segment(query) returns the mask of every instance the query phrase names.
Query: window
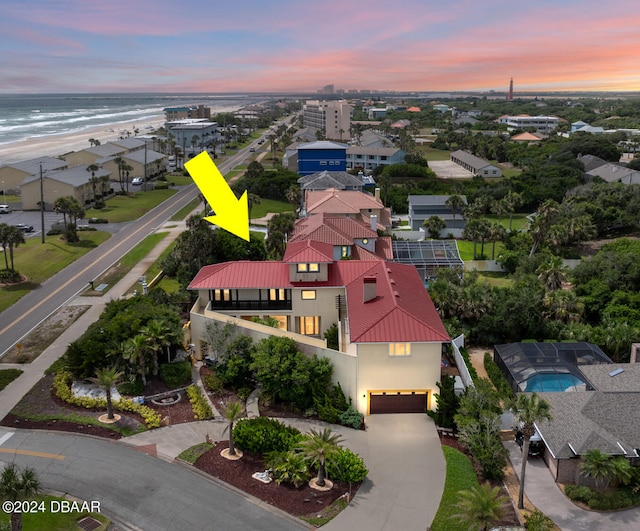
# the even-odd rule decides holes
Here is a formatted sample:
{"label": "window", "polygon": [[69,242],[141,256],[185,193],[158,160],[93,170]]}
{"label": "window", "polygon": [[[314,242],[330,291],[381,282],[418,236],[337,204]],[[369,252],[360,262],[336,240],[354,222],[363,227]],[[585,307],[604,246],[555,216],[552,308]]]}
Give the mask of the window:
{"label": "window", "polygon": [[320,165],[322,166],[327,165],[327,162],[325,161],[320,161]]}
{"label": "window", "polygon": [[278,324],[277,328],[283,330],[287,330],[287,316],[277,315],[271,315],[267,317],[269,317],[276,320]]}
{"label": "window", "polygon": [[220,301],[230,301],[230,290],[228,289],[218,289],[214,290],[214,300],[219,302]]}
{"label": "window", "polygon": [[301,292],[301,296],[302,300],[315,300],[316,298],[316,290],[304,290]]}
{"label": "window", "polygon": [[368,243],[368,239],[366,238],[365,237],[362,241],[363,245],[367,245]]}
{"label": "window", "polygon": [[283,289],[270,289],[269,292],[269,300],[272,301],[281,301],[285,300],[285,290]]}
{"label": "window", "polygon": [[410,343],[389,343],[389,356],[399,357],[406,356],[410,356]]}
{"label": "window", "polygon": [[317,263],[298,263],[297,266],[297,272],[319,272],[319,264]]}
{"label": "window", "polygon": [[341,246],[341,257],[344,258],[349,256],[349,247],[347,246]]}
{"label": "window", "polygon": [[300,316],[299,319],[299,333],[305,335],[319,335],[319,316]]}

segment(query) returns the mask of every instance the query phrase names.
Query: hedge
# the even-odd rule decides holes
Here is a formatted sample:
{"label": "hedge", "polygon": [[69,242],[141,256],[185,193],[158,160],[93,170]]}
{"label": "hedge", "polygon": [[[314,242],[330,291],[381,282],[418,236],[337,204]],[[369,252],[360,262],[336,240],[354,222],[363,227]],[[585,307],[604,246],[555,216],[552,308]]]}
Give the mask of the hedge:
{"label": "hedge", "polygon": [[192,385],[186,388],[187,395],[191,403],[194,416],[196,420],[205,420],[213,417],[213,412],[208,402],[198,386]]}

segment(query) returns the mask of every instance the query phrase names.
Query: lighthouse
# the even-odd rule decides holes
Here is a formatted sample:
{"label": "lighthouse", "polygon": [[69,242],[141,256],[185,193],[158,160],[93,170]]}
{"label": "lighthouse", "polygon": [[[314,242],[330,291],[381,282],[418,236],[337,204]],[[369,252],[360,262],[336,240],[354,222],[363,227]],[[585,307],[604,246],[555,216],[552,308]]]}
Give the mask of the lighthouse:
{"label": "lighthouse", "polygon": [[510,81],[509,90],[507,100],[509,101],[513,101],[513,78],[511,78]]}

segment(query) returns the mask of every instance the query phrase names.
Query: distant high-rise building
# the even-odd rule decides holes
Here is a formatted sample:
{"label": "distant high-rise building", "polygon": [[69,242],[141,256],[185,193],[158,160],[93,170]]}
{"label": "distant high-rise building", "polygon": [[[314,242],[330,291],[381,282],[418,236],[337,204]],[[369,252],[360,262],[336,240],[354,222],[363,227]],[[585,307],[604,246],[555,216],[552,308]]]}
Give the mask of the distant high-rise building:
{"label": "distant high-rise building", "polygon": [[508,101],[513,101],[513,78],[511,78],[510,83],[508,97]]}
{"label": "distant high-rise building", "polygon": [[350,138],[351,118],[352,106],[344,100],[332,101],[328,101],[308,100],[303,107],[303,123],[305,127],[312,127],[323,131],[326,139],[345,141]]}
{"label": "distant high-rise building", "polygon": [[333,95],[335,91],[334,90],[334,84],[324,86],[322,89],[317,90],[318,94]]}

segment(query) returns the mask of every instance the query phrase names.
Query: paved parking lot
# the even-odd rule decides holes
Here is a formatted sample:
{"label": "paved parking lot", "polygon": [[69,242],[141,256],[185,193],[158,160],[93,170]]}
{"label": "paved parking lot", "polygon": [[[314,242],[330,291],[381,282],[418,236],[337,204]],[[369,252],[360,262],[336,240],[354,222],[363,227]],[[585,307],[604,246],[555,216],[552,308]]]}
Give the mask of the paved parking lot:
{"label": "paved parking lot", "polygon": [[429,168],[433,170],[439,178],[445,178],[468,179],[473,178],[474,174],[466,170],[457,164],[449,160],[450,161],[429,161]]}
{"label": "paved parking lot", "polygon": [[[41,238],[41,226],[42,228],[41,213],[38,211],[31,211],[13,210],[10,214],[0,214],[0,223],[4,223],[10,225],[15,225],[21,223],[34,226],[34,232],[24,234],[25,238]],[[44,219],[45,233],[49,231],[54,223],[64,218],[60,213],[46,211],[44,214]],[[116,232],[121,224],[103,224],[95,227],[100,230],[112,232]],[[78,225],[87,225],[88,221],[86,219],[78,220]]]}

